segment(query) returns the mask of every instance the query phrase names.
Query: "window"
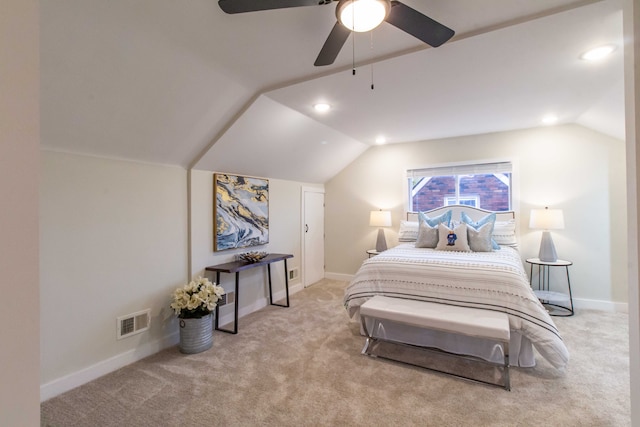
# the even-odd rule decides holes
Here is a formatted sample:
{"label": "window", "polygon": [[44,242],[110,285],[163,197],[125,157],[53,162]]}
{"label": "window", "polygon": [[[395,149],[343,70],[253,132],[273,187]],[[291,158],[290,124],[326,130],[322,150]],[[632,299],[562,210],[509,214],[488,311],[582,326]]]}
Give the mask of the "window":
{"label": "window", "polygon": [[457,198],[455,197],[447,197],[446,196],[444,206],[454,205],[462,205],[475,207],[479,207],[479,198],[476,196],[471,197],[467,196],[461,196]]}
{"label": "window", "polygon": [[407,170],[409,195],[409,211],[424,211],[444,206],[459,204],[476,207],[493,211],[506,211],[511,209],[512,168],[510,162],[490,163]]}

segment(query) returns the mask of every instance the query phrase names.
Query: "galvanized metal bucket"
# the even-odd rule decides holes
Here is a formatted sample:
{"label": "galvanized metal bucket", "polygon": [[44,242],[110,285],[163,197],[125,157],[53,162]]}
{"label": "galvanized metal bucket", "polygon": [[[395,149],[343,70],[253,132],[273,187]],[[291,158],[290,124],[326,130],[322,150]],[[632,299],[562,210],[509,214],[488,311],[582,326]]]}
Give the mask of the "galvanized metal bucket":
{"label": "galvanized metal bucket", "polygon": [[213,344],[213,318],[212,314],[209,314],[200,318],[179,319],[180,329],[180,339],[179,348],[182,353],[189,354],[195,354],[210,349]]}

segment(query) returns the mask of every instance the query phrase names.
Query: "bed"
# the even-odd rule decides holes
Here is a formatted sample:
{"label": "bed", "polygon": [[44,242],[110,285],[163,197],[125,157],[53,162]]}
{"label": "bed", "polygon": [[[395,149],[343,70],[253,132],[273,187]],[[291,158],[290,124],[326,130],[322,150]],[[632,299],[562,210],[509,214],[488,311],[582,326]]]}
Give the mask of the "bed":
{"label": "bed", "polygon": [[[467,229],[478,230],[487,223],[492,223],[491,249],[487,251],[469,251],[445,250],[428,247],[417,247],[416,242],[424,242],[423,235],[417,236],[416,226],[417,214],[410,212],[399,233],[399,245],[364,261],[362,265],[345,291],[344,304],[350,317],[359,322],[359,307],[370,298],[376,295],[417,300],[503,312],[508,315],[511,332],[510,359],[512,366],[529,367],[535,366],[534,346],[540,355],[556,368],[563,369],[569,359],[569,353],[554,322],[532,291],[518,251],[515,236],[515,217],[513,212],[494,213],[465,206],[442,207],[422,214],[427,221],[449,216],[449,221],[465,222]],[[366,325],[375,330],[379,337],[421,346],[437,348],[452,353],[470,355],[494,362],[502,359],[501,346],[483,340],[414,328],[390,322]]]}

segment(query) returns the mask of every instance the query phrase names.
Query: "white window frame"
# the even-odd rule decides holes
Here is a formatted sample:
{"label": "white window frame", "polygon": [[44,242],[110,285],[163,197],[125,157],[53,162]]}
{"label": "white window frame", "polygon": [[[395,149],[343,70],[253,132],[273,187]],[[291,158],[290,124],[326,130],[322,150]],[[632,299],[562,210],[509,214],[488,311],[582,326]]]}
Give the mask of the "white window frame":
{"label": "white window frame", "polygon": [[473,202],[473,205],[467,205],[469,206],[475,207],[479,207],[479,197],[477,196],[457,196],[459,197],[452,196],[448,196],[450,197],[445,197],[444,200],[445,206],[460,204],[462,205],[466,205],[468,204],[462,202],[471,201]]}

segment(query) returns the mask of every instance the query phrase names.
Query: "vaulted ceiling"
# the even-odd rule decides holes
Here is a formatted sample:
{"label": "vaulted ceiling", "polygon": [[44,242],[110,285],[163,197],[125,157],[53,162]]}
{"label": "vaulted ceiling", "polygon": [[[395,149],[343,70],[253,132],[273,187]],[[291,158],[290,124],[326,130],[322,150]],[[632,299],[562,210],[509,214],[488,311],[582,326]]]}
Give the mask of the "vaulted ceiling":
{"label": "vaulted ceiling", "polygon": [[[524,0],[402,0],[406,4],[457,31],[453,39],[439,48],[431,48],[389,24],[348,40],[333,66],[313,67],[313,63],[335,21],[334,4],[228,15],[220,10],[215,0],[139,0],[65,0],[41,2],[41,141],[46,149],[315,183],[325,182],[375,143],[376,136],[384,135],[389,143],[409,142],[540,126],[543,114],[556,113],[560,123],[577,123],[623,140],[624,136],[624,98],[622,16],[620,1]],[[605,61],[590,63],[578,58],[590,46],[615,43],[618,49]],[[311,106],[319,101],[331,103],[333,110],[320,116]]]}

